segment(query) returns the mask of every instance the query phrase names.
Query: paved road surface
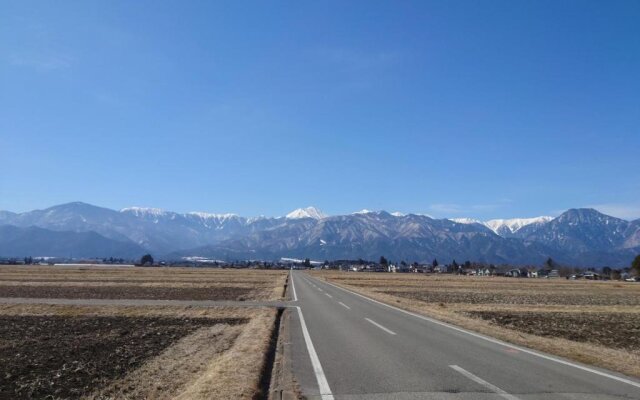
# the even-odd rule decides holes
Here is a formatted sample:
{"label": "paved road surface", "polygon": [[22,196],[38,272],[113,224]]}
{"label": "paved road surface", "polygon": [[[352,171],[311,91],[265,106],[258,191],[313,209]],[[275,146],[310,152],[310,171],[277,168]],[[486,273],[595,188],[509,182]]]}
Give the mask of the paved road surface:
{"label": "paved road surface", "polygon": [[640,399],[640,381],[605,370],[597,369],[510,345],[389,307],[314,278],[304,272],[292,271],[297,309],[292,314],[291,339],[292,364],[295,376],[305,396],[324,400],[335,399],[508,399],[512,400],[547,399]]}

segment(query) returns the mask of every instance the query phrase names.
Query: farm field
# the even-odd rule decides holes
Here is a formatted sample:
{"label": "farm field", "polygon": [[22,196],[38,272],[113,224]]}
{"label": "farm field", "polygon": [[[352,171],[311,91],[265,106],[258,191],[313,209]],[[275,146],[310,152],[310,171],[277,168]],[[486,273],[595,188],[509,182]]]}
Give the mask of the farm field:
{"label": "farm field", "polygon": [[564,279],[527,279],[420,274],[355,273],[349,272],[320,271],[312,273],[318,277],[387,303],[510,342],[635,376],[640,376],[640,284],[612,281],[571,281]]}
{"label": "farm field", "polygon": [[0,267],[0,297],[78,298],[117,299],[199,300],[229,300],[233,301],[254,300],[278,300],[282,298],[286,272],[282,271],[188,268],[95,267],[31,266],[29,267]]}
{"label": "farm field", "polygon": [[[96,399],[117,398],[142,399],[254,398],[259,391],[278,311],[272,307],[251,307],[229,306],[201,307],[194,305],[143,306],[136,304],[136,299],[191,300],[265,301],[282,300],[287,276],[286,271],[231,270],[148,268],[9,267],[0,269],[0,297],[60,298],[83,299],[119,299],[120,303],[100,305],[26,304],[0,304],[0,398],[25,399],[50,398]],[[132,299],[124,305],[121,299]]]}

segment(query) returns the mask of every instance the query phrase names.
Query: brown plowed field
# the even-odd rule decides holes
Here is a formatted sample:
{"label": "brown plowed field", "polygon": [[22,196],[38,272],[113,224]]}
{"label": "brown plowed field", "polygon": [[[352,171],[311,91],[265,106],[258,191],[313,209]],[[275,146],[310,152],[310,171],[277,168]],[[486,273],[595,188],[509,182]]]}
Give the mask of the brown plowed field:
{"label": "brown plowed field", "polygon": [[144,299],[167,300],[234,300],[241,301],[257,297],[252,294],[252,289],[241,287],[228,287],[202,288],[196,287],[186,288],[163,286],[165,287],[107,286],[52,286],[48,285],[10,285],[0,285],[0,297],[43,298],[88,299]]}
{"label": "brown plowed field", "polygon": [[[260,383],[276,315],[275,308],[250,308],[225,306],[173,305],[142,305],[141,300],[173,300],[274,301],[283,300],[287,271],[275,271],[179,268],[67,267],[26,266],[22,267],[0,267],[0,298],[10,297],[12,301],[0,305],[0,398],[15,399],[210,399],[254,399],[261,391]],[[113,299],[117,304],[85,305],[37,303],[39,298],[56,299]]]}
{"label": "brown plowed field", "polygon": [[240,319],[176,318],[95,317],[91,316],[1,316],[0,324],[0,398],[26,399],[57,398],[79,398],[105,387],[113,381],[121,378],[161,352],[176,341],[200,328],[217,324],[235,324],[247,322]]}

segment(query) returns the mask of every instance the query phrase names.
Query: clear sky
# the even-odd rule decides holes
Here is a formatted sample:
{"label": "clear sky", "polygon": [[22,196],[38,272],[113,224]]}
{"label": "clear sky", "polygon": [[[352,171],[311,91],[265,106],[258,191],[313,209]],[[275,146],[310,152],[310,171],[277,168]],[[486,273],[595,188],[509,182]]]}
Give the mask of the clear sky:
{"label": "clear sky", "polygon": [[571,207],[593,206],[614,216],[640,218],[640,1],[334,1],[201,1],[1,1],[0,6],[0,210],[24,211],[77,200],[116,209],[128,206],[151,206],[177,211],[234,212],[243,215],[282,215],[294,208],[314,205],[329,214],[349,213],[364,208],[429,214],[438,217],[524,217],[557,213]]}

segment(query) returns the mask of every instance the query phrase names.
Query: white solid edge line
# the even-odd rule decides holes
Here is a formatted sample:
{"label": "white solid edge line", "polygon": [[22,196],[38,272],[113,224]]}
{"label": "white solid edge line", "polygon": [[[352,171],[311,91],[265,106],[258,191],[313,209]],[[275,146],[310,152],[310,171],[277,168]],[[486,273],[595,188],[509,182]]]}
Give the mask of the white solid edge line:
{"label": "white solid edge line", "polygon": [[294,298],[293,302],[297,302],[298,300],[295,288],[294,280],[293,276],[293,272],[291,270],[290,275],[291,282]]}
{"label": "white solid edge line", "polygon": [[396,335],[396,333],[387,328],[372,320],[368,318],[363,318],[366,320],[377,327],[386,332],[392,335]]}
{"label": "white solid edge line", "polygon": [[488,382],[471,373],[460,367],[456,365],[449,365],[449,367],[455,370],[466,377],[475,382],[485,387],[495,393],[506,399],[511,400],[520,400],[519,398]]}
{"label": "white solid edge line", "polygon": [[320,362],[307,329],[305,321],[300,307],[296,306],[298,313],[303,333],[303,335],[311,361],[316,378],[319,388],[322,400],[333,400],[334,398],[330,389]]}
{"label": "white solid edge line", "polygon": [[544,354],[499,340],[463,329],[444,322],[396,307],[376,300],[326,281],[324,283],[386,307],[393,309],[420,319],[458,331],[489,342],[513,349],[551,361],[566,365],[604,377],[621,382],[640,388],[640,383],[635,381],[601,371],[548,355]]}
{"label": "white solid edge line", "polygon": [[324,294],[330,298],[333,298],[333,296],[327,293]]}
{"label": "white solid edge line", "polygon": [[348,306],[341,302],[339,302],[339,304],[347,309],[350,309],[348,310],[352,309]]}

